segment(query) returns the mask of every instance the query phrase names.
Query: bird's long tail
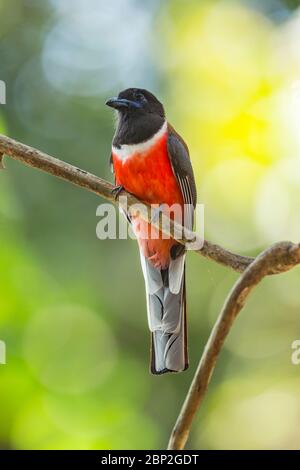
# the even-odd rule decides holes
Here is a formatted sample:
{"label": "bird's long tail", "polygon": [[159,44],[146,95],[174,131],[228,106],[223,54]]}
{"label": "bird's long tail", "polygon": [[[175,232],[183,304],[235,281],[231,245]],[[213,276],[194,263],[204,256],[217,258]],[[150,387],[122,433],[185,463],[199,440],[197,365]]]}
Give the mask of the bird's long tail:
{"label": "bird's long tail", "polygon": [[161,270],[154,268],[146,258],[141,254],[142,266],[145,280],[147,301],[148,321],[151,334],[151,372],[154,374],[162,374],[168,372],[180,372],[188,368],[187,336],[186,313],[185,265],[185,254],[171,262],[167,270]]}

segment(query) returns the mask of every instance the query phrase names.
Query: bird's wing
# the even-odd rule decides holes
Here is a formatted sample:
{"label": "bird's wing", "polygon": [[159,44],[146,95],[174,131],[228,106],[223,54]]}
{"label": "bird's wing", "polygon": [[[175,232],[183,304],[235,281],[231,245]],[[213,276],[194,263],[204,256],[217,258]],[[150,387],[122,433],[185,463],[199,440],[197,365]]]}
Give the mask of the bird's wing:
{"label": "bird's wing", "polygon": [[[184,218],[183,225],[190,230],[193,230],[194,214],[194,209],[196,205],[197,195],[193,171],[189,155],[188,147],[183,140],[169,124],[168,129],[168,137],[167,146],[170,162],[175,176],[182,194],[185,206],[184,209]],[[175,245],[171,254],[171,259],[169,269],[169,280],[170,290],[173,292],[178,292],[182,282],[183,272],[184,274],[185,250],[183,245]]]}
{"label": "bird's wing", "polygon": [[197,195],[195,181],[191,162],[187,145],[170,124],[168,125],[168,139],[167,143],[168,153],[172,168],[182,194],[184,202],[186,206],[187,213],[184,220],[185,226],[192,231],[193,225],[194,209],[196,205]]}

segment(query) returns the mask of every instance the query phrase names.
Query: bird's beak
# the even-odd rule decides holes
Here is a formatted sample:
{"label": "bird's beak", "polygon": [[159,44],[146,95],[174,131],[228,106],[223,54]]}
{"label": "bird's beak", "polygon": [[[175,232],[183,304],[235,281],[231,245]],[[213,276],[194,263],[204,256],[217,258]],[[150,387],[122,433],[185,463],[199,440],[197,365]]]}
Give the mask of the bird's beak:
{"label": "bird's beak", "polygon": [[126,99],[122,98],[115,97],[108,99],[105,104],[107,104],[106,105],[118,110],[124,108],[139,108],[141,107],[140,103]]}

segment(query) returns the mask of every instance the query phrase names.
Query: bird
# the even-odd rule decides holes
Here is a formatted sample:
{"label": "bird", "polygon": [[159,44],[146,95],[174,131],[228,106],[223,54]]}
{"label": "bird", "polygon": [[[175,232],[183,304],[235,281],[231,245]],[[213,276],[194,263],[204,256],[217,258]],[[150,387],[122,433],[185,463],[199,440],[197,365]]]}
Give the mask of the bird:
{"label": "bird", "polygon": [[[157,210],[178,221],[171,209],[174,204],[184,210],[184,226],[192,230],[197,197],[194,175],[187,145],[181,137],[167,121],[163,104],[150,92],[142,88],[128,88],[106,101],[106,105],[114,109],[117,117],[115,133],[113,137],[110,161],[116,184],[115,192],[116,198],[123,188],[143,202],[155,206]],[[138,241],[141,262],[145,283],[148,320],[151,337],[150,370],[153,374],[159,375],[169,372],[181,372],[187,369],[189,365],[187,337],[185,261],[186,253],[185,247],[172,238],[163,237],[147,222],[138,217],[133,218],[126,214]]]}

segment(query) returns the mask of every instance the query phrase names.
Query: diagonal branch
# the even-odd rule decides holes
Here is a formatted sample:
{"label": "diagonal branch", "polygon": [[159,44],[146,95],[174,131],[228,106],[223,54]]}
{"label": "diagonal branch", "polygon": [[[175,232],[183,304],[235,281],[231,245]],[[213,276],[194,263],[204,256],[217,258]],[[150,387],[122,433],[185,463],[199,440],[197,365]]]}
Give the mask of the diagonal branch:
{"label": "diagonal branch", "polygon": [[[6,154],[11,158],[19,161],[28,166],[38,169],[83,188],[100,196],[113,203],[116,203],[115,198],[112,192],[114,186],[110,183],[90,173],[51,156],[41,151],[26,145],[1,134],[0,136],[0,154]],[[208,241],[204,241],[202,249],[197,251],[197,253],[222,265],[229,267],[238,272],[243,272],[246,268],[252,262],[254,258],[238,255]],[[157,224],[151,222],[166,233],[182,233],[183,228],[164,216]],[[129,208],[142,203],[132,195],[124,191],[121,194],[127,197],[127,204]],[[140,214],[149,221],[151,219],[146,209],[144,214]],[[177,239],[181,243],[186,244],[189,239]]]}
{"label": "diagonal branch", "polygon": [[184,448],[189,435],[190,429],[196,412],[199,408],[205,395],[221,349],[235,319],[244,306],[249,295],[255,286],[266,276],[270,274],[283,272],[288,270],[300,263],[300,244],[294,244],[290,242],[282,242],[274,245],[262,252],[244,272],[236,282],[228,296],[208,340],[201,358],[198,367],[170,438],[168,449],[173,450],[179,450]]}

